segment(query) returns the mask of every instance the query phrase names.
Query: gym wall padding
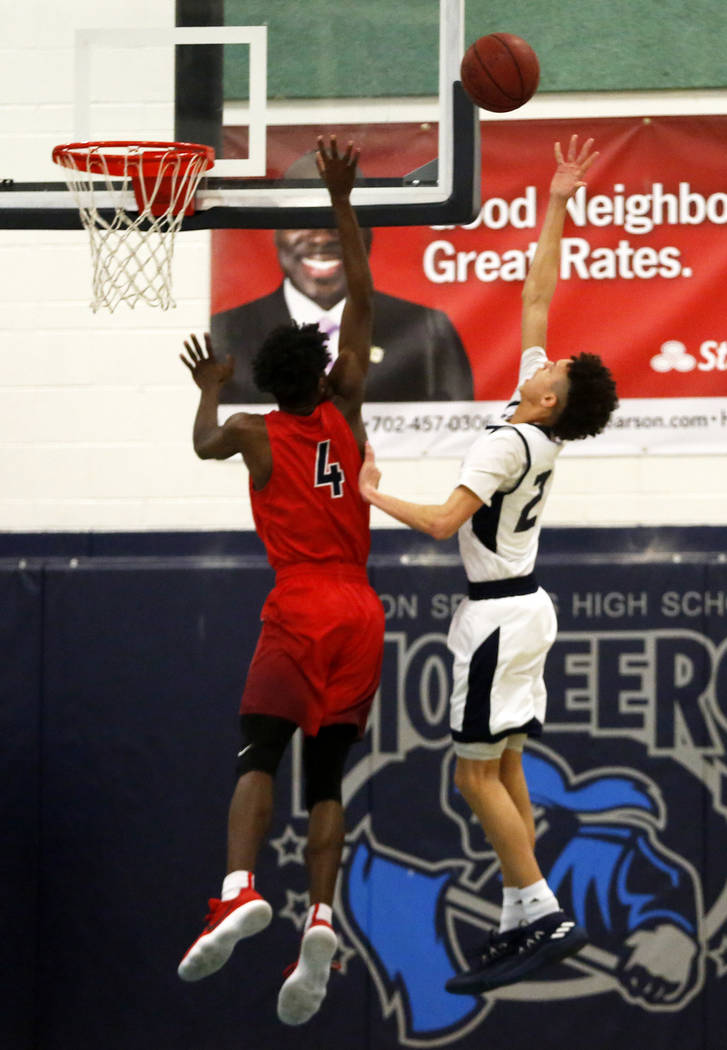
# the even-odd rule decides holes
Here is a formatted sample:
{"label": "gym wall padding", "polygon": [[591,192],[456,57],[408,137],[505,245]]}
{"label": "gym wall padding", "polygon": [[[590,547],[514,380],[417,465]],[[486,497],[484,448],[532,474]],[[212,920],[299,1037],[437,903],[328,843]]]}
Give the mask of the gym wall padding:
{"label": "gym wall padding", "polygon": [[545,735],[528,749],[528,773],[538,813],[538,853],[565,906],[583,912],[593,944],[577,965],[557,968],[503,996],[481,999],[447,996],[442,982],[496,916],[500,889],[489,852],[453,788],[446,719],[448,618],[465,584],[454,544],[435,545],[400,530],[376,532],[370,572],[388,614],[383,684],[366,738],[352,754],[345,782],[349,834],[335,913],[343,950],[321,1013],[301,1029],[284,1028],[274,1014],[283,968],[295,959],[305,901],[304,814],[296,787],[299,752],[293,747],[280,771],[274,824],[257,872],[258,884],[275,908],[270,930],[238,948],[222,972],[194,986],[177,979],[176,963],[203,926],[207,896],[217,895],[224,870],[225,824],[237,747],[237,702],[258,632],[258,613],[273,577],[250,536],[9,537],[15,554],[0,561],[3,758],[3,942],[6,960],[0,1042],[14,1050],[177,1050],[321,1050],[340,1045],[356,1050],[417,1046],[502,1049],[529,1041],[536,1026],[542,1050],[572,1046],[719,1050],[727,1018],[723,985],[727,969],[727,861],[723,846],[727,816],[724,751],[727,734],[727,530],[582,530],[546,530],[539,577],[559,605],[559,636],[548,663],[549,719]]}
{"label": "gym wall padding", "polygon": [[37,961],[40,913],[39,898],[41,775],[40,746],[43,686],[42,620],[43,616],[43,569],[38,565],[0,562],[0,677],[0,739],[3,748],[0,763],[0,827],[3,831],[0,852],[0,877],[3,889],[3,905],[0,909],[0,942],[5,963],[2,968],[2,1004],[0,1027],[5,1047],[34,1047],[37,1015]]}

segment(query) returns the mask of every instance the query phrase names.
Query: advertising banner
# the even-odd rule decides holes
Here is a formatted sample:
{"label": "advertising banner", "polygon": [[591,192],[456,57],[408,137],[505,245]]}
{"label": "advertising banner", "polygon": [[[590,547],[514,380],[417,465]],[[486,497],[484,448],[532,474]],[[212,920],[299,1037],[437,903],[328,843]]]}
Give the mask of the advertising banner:
{"label": "advertising banner", "polygon": [[[547,202],[555,142],[567,143],[572,133],[593,138],[600,155],[570,205],[563,239],[559,284],[550,310],[548,352],[555,359],[585,350],[600,354],[615,373],[621,404],[605,434],[569,447],[570,454],[724,451],[727,446],[727,337],[722,284],[727,265],[727,182],[724,158],[727,115],[582,119],[482,123],[482,210],[470,224],[450,228],[390,227],[373,230],[370,257],[376,292],[374,333],[365,416],[371,438],[380,456],[462,455],[476,432],[498,417],[514,390],[520,346],[521,292]],[[236,375],[245,376],[259,334],[242,304],[263,304],[268,325],[288,320],[294,310],[282,289],[284,273],[293,284],[307,266],[309,297],[341,262],[330,243],[297,242],[297,275],[272,231],[213,231],[211,287],[212,332],[219,351],[236,356]],[[270,165],[280,172],[315,143],[317,128],[271,128]],[[368,125],[361,146],[361,171],[372,176],[394,140],[391,129]],[[435,127],[397,124],[397,134],[416,141],[423,164],[436,152]],[[229,393],[235,406],[261,401],[252,383]],[[229,128],[225,149],[231,155],[244,150],[244,129]],[[358,135],[359,128],[337,128],[340,138]]]}

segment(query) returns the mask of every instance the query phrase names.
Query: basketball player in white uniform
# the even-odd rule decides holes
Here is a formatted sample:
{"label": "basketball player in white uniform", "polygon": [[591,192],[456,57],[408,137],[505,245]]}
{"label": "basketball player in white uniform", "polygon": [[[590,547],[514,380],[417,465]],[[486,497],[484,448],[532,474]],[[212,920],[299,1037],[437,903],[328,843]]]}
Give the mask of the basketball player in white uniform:
{"label": "basketball player in white uniform", "polygon": [[508,406],[503,423],[489,428],[474,444],[463,462],[458,485],[442,505],[417,505],[377,491],[380,475],[370,447],[359,479],[363,498],[403,523],[441,540],[458,533],[460,551],[468,581],[468,597],[456,610],[447,640],[454,657],[450,723],[456,756],[455,783],[480,822],[500,862],[503,879],[503,906],[499,932],[492,934],[471,969],[447,982],[449,992],[471,995],[521,980],[545,964],[575,953],[586,943],[586,934],[561,909],[536,863],[533,813],[520,759],[525,738],[540,733],[545,714],[544,663],[556,634],[556,617],[549,596],[538,586],[534,573],[542,513],[563,441],[594,435],[603,429],[617,403],[614,380],[598,356],[583,353],[551,362],[545,351],[549,307],[557,283],[566,205],[596,157],[590,139],[581,148],[573,135],[565,159],[558,143],[555,147],[557,166],[534,259],[523,288],[521,369],[516,397]]}

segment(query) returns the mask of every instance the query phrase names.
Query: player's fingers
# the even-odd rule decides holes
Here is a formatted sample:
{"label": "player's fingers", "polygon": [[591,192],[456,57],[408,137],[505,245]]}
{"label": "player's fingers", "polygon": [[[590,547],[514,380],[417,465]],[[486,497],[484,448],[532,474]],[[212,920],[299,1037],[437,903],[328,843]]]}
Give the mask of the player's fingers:
{"label": "player's fingers", "polygon": [[317,140],[317,148],[315,152],[315,160],[320,175],[325,177],[326,163],[327,159],[325,149],[325,144],[322,136],[319,136]]}
{"label": "player's fingers", "polygon": [[350,163],[353,168],[357,167],[358,165],[360,154],[360,148],[353,148],[350,158]]}
{"label": "player's fingers", "polygon": [[575,160],[577,149],[577,143],[578,137],[575,132],[571,137],[569,142],[568,151],[568,162],[574,162]]}
{"label": "player's fingers", "polygon": [[555,143],[554,151],[556,162],[560,164],[564,163],[564,159],[560,143],[559,141]]}
{"label": "player's fingers", "polygon": [[596,151],[588,157],[585,160],[580,166],[582,175],[589,170],[589,169],[598,157],[599,153]]}
{"label": "player's fingers", "polygon": [[180,353],[179,355],[180,359],[185,366],[193,373],[194,371],[193,365],[190,363],[184,355]]}
{"label": "player's fingers", "polygon": [[330,141],[329,146],[331,157],[338,157],[338,153],[336,136],[332,134],[330,137]]}
{"label": "player's fingers", "polygon": [[592,148],[594,140],[593,138],[589,138],[583,145],[579,154],[578,159],[578,163],[584,163],[588,156]]}
{"label": "player's fingers", "polygon": [[204,337],[207,354],[209,359],[213,361],[215,360],[215,355],[210,333],[205,333]]}

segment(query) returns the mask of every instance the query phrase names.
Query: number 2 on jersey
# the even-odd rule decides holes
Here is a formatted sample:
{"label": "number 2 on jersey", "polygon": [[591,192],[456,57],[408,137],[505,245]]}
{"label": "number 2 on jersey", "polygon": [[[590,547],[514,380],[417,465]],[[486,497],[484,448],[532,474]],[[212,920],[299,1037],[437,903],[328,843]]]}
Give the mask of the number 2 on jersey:
{"label": "number 2 on jersey", "polygon": [[331,498],[339,498],[343,496],[343,486],[345,479],[344,473],[338,462],[329,462],[330,440],[318,442],[316,453],[315,478],[315,487],[330,486],[330,492]]}
{"label": "number 2 on jersey", "polygon": [[546,483],[552,472],[549,470],[537,476],[534,483],[538,490],[537,494],[524,506],[521,513],[514,531],[517,533],[527,531],[535,526],[537,522],[537,513],[534,517],[529,517],[535,506],[542,500]]}

